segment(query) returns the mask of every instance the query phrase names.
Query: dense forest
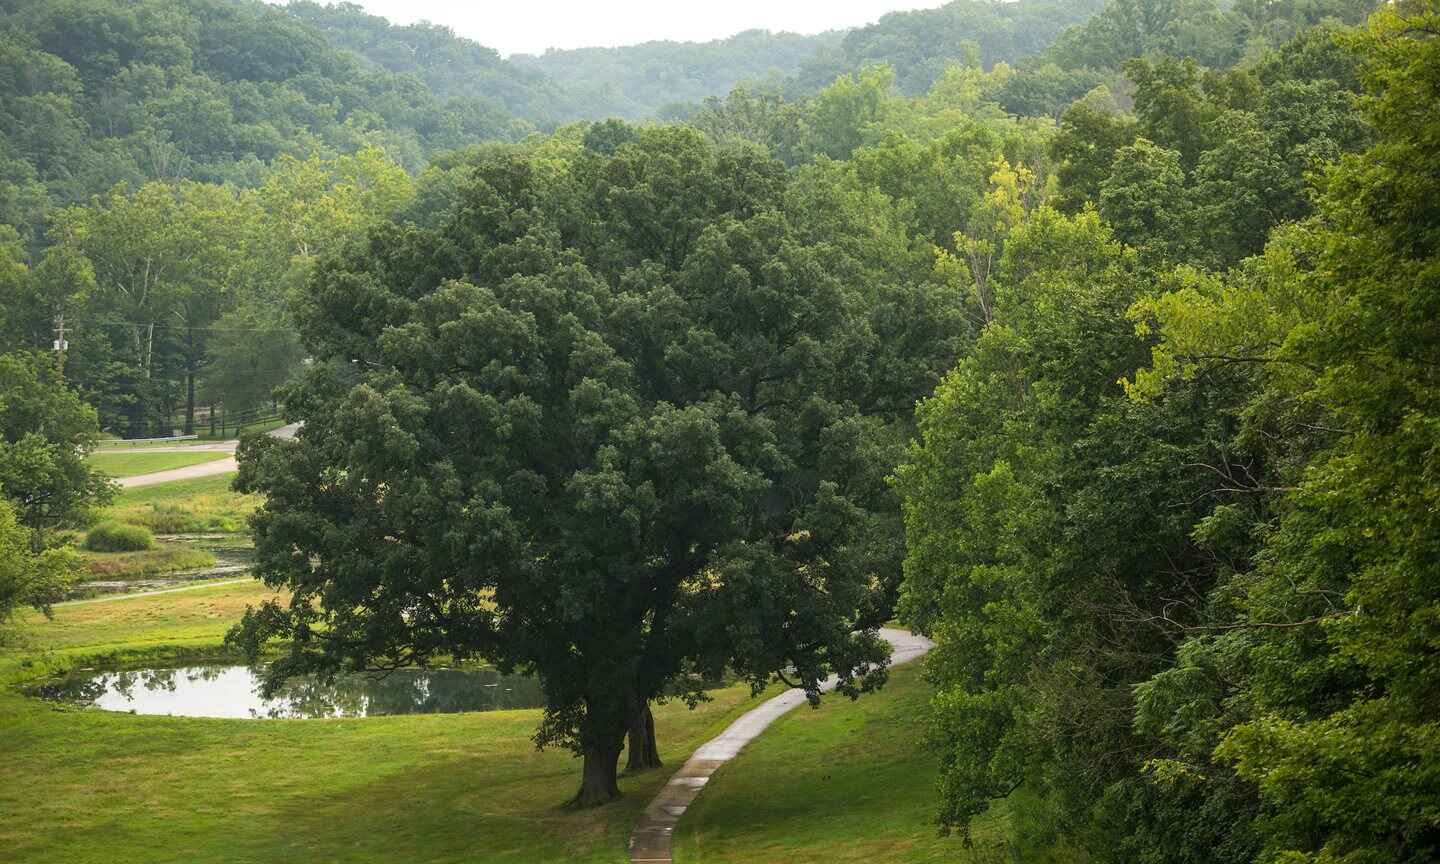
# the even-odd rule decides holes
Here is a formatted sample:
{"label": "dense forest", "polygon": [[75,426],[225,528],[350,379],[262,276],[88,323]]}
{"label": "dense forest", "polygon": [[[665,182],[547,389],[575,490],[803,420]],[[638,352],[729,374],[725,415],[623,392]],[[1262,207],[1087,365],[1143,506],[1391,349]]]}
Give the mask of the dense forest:
{"label": "dense forest", "polygon": [[841,34],[833,32],[812,36],[749,30],[726,39],[705,43],[652,42],[621,48],[595,48],[549,51],[539,56],[517,55],[509,59],[518,68],[535,70],[566,87],[571,112],[567,119],[610,117],[632,120],[684,115],[692,105],[710,97],[723,96],[741,81],[770,86],[782,85],[818,52],[838,42]]}
{"label": "dense forest", "polygon": [[[462,150],[544,134],[578,118],[689,116],[748,77],[767,87],[803,91],[791,78],[819,51],[837,45],[841,33],[811,37],[751,32],[704,45],[660,43],[505,60],[476,42],[433,25],[394,26],[352,4],[272,6],[250,0],[43,0],[18,0],[0,7],[0,238],[10,283],[30,300],[5,320],[6,344],[39,349],[66,331],[71,379],[98,406],[107,431],[130,436],[193,429],[198,404],[237,415],[255,411],[301,358],[283,298],[319,254],[389,217],[417,193],[420,211],[433,210],[461,173]],[[805,139],[766,143],[792,163],[812,153],[846,154],[849,143],[817,143],[858,134],[857,121],[842,92],[810,122],[788,110],[782,122],[806,125]],[[970,42],[910,44],[883,34],[914,30],[909,12],[862,31],[894,48],[884,59],[936,67],[971,50]],[[995,47],[984,22],[1013,19],[1009,5],[962,6],[985,50],[1013,57],[1017,46]],[[201,267],[184,239],[202,236],[218,250]],[[854,60],[856,70],[878,59],[869,54]]]}
{"label": "dense forest", "polygon": [[[1414,864],[1440,859],[1440,454],[1440,11],[1434,1],[966,0],[818,38],[751,33],[700,46],[665,43],[507,59],[438,27],[393,27],[353,6],[14,0],[0,5],[0,299],[0,371],[62,393],[69,438],[4,427],[0,478],[8,496],[49,446],[78,500],[95,493],[62,457],[104,432],[133,437],[192,429],[208,404],[243,412],[275,401],[305,426],[297,441],[251,440],[242,445],[240,486],[267,497],[255,523],[260,576],[298,599],[251,610],[231,641],[258,656],[274,637],[289,643],[275,677],[464,655],[540,674],[549,707],[535,740],[585,756],[582,805],[612,798],[621,742],[656,698],[702,698],[693,681],[730,672],[762,689],[775,674],[815,698],[832,672],[852,697],[882,686],[875,627],[893,616],[938,643],[928,660],[938,826],[968,845],[973,819],[1000,810],[1011,820],[1015,861]],[[27,571],[49,597],[62,567],[35,544]],[[0,532],[41,526],[20,504]]]}

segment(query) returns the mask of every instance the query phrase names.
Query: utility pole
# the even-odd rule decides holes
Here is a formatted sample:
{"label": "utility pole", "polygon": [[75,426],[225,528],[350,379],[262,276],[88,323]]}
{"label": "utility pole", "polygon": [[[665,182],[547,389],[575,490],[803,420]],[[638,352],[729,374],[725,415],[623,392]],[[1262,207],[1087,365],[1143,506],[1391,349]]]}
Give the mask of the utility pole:
{"label": "utility pole", "polygon": [[62,380],[64,372],[65,353],[68,348],[68,342],[65,337],[67,332],[63,310],[56,315],[56,322],[55,331],[56,337],[53,343],[53,348],[57,355],[57,367]]}

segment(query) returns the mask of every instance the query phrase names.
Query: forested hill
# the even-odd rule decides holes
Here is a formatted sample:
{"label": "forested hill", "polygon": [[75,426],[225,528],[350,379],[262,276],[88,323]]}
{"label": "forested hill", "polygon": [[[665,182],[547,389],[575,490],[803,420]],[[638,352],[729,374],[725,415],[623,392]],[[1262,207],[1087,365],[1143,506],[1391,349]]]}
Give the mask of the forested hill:
{"label": "forested hill", "polygon": [[82,201],[121,182],[186,179],[254,186],[277,156],[352,153],[367,144],[377,144],[414,171],[432,154],[485,139],[510,138],[534,129],[534,124],[515,124],[498,87],[483,84],[442,95],[417,78],[369,66],[351,53],[331,46],[321,32],[282,10],[254,0],[12,0],[0,5],[0,221],[14,226],[32,243],[40,238],[46,213],[58,205]]}
{"label": "forested hill", "polygon": [[652,42],[634,46],[547,52],[540,56],[519,55],[509,59],[517,66],[543,72],[568,92],[575,117],[616,116],[628,119],[674,116],[680,106],[725,94],[737,83],[762,84],[794,96],[810,96],[844,76],[874,65],[888,65],[895,70],[898,90],[910,96],[925,92],[954,62],[969,62],[989,68],[1000,62],[1013,64],[1043,54],[1063,33],[1086,22],[1104,7],[1106,0],[953,0],[942,7],[889,13],[874,23],[854,29],[808,36],[754,30],[706,43]]}
{"label": "forested hill", "polygon": [[544,73],[568,91],[575,117],[613,116],[629,119],[645,119],[664,115],[670,109],[724,94],[741,81],[778,83],[797,74],[804,63],[840,44],[843,30],[811,35],[750,30],[728,38],[701,43],[691,42],[655,41],[627,47],[548,51],[542,55],[517,55],[509,58],[516,67]]}
{"label": "forested hill", "polygon": [[436,25],[395,26],[353,4],[324,5],[304,0],[279,7],[253,0],[8,0],[0,4],[0,222],[15,226],[33,250],[41,242],[46,213],[124,183],[184,179],[255,186],[276,157],[349,154],[368,144],[379,145],[413,172],[433,154],[487,140],[512,140],[571,121],[616,116],[635,120],[680,114],[667,108],[727,93],[739,81],[787,81],[791,91],[824,84],[874,61],[894,64],[902,90],[926,86],[946,63],[976,48],[987,63],[1042,51],[1064,26],[1090,15],[1098,0],[1022,0],[1012,3],[959,0],[939,10],[886,16],[878,25],[851,32],[804,36],[753,31],[707,43],[654,42],[624,48],[563,51],[505,60],[493,50]]}
{"label": "forested hill", "polygon": [[1002,3],[991,0],[954,0],[939,8],[889,13],[873,24],[849,31],[837,44],[823,48],[803,65],[795,81],[801,91],[812,92],[832,83],[836,77],[873,64],[887,64],[895,69],[897,87],[909,96],[924,92],[940,77],[948,63],[966,60],[989,68],[998,62],[1014,63],[1024,58],[1042,53],[1068,28],[1086,21],[1105,5],[1105,0],[1016,0]]}
{"label": "forested hill", "polygon": [[446,27],[423,22],[409,25],[392,24],[387,19],[366,13],[362,7],[353,3],[322,4],[308,0],[296,0],[282,7],[294,17],[317,30],[332,46],[355,56],[366,69],[416,77],[440,100],[473,98],[478,95],[501,106],[511,115],[547,129],[565,120],[576,119],[577,100],[542,72],[528,69],[503,59],[497,51],[469,38],[459,36]]}

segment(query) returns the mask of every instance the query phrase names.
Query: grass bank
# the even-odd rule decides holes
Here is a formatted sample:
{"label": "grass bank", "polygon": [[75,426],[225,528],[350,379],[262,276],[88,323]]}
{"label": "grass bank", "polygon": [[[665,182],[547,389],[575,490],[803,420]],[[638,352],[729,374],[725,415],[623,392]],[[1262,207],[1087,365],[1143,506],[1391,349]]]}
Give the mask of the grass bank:
{"label": "grass bank", "polygon": [[231,473],[122,490],[103,517],[143,526],[158,534],[209,532],[235,533],[246,529],[246,518],[261,504],[260,496],[239,494],[230,488],[235,475]]}
{"label": "grass bank", "polygon": [[210,552],[187,544],[158,542],[153,549],[130,552],[98,552],[82,549],[78,550],[86,563],[85,579],[92,580],[137,578],[189,570],[195,570],[214,566],[217,560]]}
{"label": "grass bank", "polygon": [[121,478],[159,472],[229,458],[232,454],[214,451],[184,452],[125,452],[95,451],[90,455],[89,462],[95,468],[113,477]]}
{"label": "grass bank", "polygon": [[[669,775],[666,770],[623,780],[624,800],[603,808],[572,813],[558,806],[578,784],[578,761],[562,751],[537,752],[531,740],[540,713],[527,711],[336,720],[215,720],[126,715],[50,705],[15,693],[12,686],[45,672],[110,654],[134,658],[213,649],[244,606],[268,596],[263,586],[249,582],[117,601],[58,606],[53,621],[27,614],[11,626],[0,657],[0,811],[21,817],[0,820],[0,843],[6,862],[268,862],[283,861],[406,862],[622,862],[635,816]],[[674,766],[752,703],[745,688],[728,688],[694,713],[679,705],[662,706],[655,717],[663,757]]]}
{"label": "grass bank", "polygon": [[999,864],[1013,860],[1006,844],[1009,826],[1002,812],[977,825],[972,849],[964,849],[958,837],[939,837],[933,820],[937,757],[921,745],[927,703],[934,690],[923,681],[918,664],[895,669],[884,690],[853,703],[843,698],[827,699],[817,711],[803,706],[780,719],[736,758],[718,771],[680,822],[675,835],[675,860],[684,864],[755,864],[769,861],[790,864],[844,864],[848,862],[946,862],[950,864]]}

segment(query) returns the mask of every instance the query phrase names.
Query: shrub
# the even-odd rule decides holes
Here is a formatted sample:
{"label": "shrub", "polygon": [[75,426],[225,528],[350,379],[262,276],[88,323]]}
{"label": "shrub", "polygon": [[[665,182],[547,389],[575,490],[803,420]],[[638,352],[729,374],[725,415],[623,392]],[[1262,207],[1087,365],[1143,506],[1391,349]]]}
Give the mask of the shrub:
{"label": "shrub", "polygon": [[143,527],[108,520],[96,526],[87,533],[83,546],[88,550],[102,552],[122,552],[147,550],[153,548],[154,542],[151,532]]}

